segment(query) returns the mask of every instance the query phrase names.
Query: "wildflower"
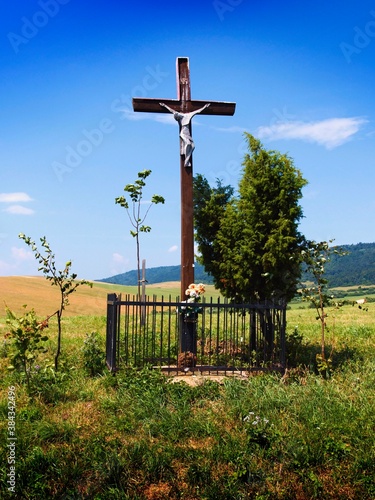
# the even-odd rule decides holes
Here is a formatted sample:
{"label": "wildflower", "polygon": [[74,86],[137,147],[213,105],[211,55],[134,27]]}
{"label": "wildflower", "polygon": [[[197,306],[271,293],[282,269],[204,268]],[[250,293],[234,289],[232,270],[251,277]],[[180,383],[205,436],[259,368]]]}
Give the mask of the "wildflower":
{"label": "wildflower", "polygon": [[267,425],[269,422],[269,420],[265,418],[261,419],[261,417],[257,415],[253,412],[249,412],[248,415],[243,418],[243,422],[250,422],[251,420],[251,424],[254,426],[258,426],[256,425],[263,423],[263,425]]}
{"label": "wildflower", "polygon": [[248,415],[243,418],[243,422],[246,422],[250,420],[254,414],[254,412],[249,412]]}

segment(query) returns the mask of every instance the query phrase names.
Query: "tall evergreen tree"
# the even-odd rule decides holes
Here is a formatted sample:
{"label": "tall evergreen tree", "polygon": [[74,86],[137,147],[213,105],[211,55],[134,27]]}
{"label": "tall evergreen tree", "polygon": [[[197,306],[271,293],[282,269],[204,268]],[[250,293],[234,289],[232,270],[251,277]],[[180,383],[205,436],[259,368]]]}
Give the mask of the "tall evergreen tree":
{"label": "tall evergreen tree", "polygon": [[216,231],[211,242],[211,261],[202,253],[202,262],[209,273],[213,275],[215,285],[226,297],[239,301],[248,301],[272,299],[289,300],[296,292],[301,270],[301,248],[304,243],[304,238],[297,228],[303,213],[299,201],[302,196],[302,189],[307,183],[299,170],[295,168],[291,158],[276,151],[266,151],[260,142],[250,134],[245,134],[248,142],[249,153],[245,154],[243,175],[239,185],[239,195],[217,211]]}
{"label": "tall evergreen tree", "polygon": [[220,223],[226,209],[227,205],[233,196],[234,189],[230,186],[224,186],[218,178],[216,182],[216,187],[211,187],[205,177],[198,173],[193,179],[194,205],[194,217],[195,239],[198,245],[200,255],[197,261],[204,265],[206,272],[215,277],[219,271],[217,264],[220,260],[220,254],[216,254],[216,251],[214,243],[218,232],[220,228]]}

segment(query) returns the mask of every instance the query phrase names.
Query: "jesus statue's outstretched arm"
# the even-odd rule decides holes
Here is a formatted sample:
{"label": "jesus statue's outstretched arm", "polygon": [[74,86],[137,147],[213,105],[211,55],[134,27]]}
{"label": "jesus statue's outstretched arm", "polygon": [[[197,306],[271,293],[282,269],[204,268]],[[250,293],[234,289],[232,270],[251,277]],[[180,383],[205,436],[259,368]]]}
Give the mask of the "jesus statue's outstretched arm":
{"label": "jesus statue's outstretched arm", "polygon": [[173,114],[178,113],[180,113],[166,105],[165,103],[160,103],[159,102],[160,106],[164,107]]}

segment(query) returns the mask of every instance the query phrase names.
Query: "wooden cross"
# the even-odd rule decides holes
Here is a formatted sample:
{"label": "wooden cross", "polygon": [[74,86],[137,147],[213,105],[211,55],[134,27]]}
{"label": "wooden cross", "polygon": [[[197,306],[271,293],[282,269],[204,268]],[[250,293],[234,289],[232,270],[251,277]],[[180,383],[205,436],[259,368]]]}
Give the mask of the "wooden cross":
{"label": "wooden cross", "polygon": [[[176,62],[177,84],[177,100],[169,99],[133,98],[133,109],[137,112],[166,113],[174,111],[185,114],[197,112],[203,115],[233,115],[235,111],[235,103],[209,101],[191,100],[189,58],[179,57]],[[181,293],[180,300],[185,300],[185,291],[194,280],[194,236],[193,213],[193,177],[192,158],[185,159],[186,149],[182,135],[184,134],[180,120],[175,116],[179,122],[180,136],[180,165],[181,187]],[[191,120],[188,122],[188,132],[185,124],[185,133],[189,132],[191,140]]]}

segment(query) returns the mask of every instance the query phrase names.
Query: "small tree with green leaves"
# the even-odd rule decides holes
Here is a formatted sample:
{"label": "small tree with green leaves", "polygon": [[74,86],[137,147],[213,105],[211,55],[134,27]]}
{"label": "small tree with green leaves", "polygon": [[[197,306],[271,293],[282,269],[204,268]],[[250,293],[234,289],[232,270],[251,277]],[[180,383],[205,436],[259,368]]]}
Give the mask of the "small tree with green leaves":
{"label": "small tree with green leaves", "polygon": [[328,315],[325,308],[330,302],[331,297],[328,294],[328,281],[325,277],[326,264],[330,261],[333,254],[341,256],[347,255],[347,252],[337,247],[331,247],[330,245],[334,240],[320,242],[312,241],[306,241],[306,246],[301,252],[302,257],[306,267],[306,271],[313,282],[311,285],[302,285],[300,292],[302,300],[310,302],[314,307],[317,313],[316,319],[320,321],[321,329],[321,352],[316,356],[318,370],[322,373],[328,374],[331,368],[333,351],[327,357],[325,346],[325,334],[328,329],[326,321]]}
{"label": "small tree with green leaves", "polygon": [[56,315],[58,326],[57,348],[54,361],[55,368],[56,372],[58,368],[58,362],[61,351],[62,323],[61,323],[63,312],[69,304],[69,296],[81,285],[87,285],[92,287],[92,283],[85,280],[76,281],[77,274],[71,272],[72,261],[67,261],[63,270],[57,270],[55,259],[55,255],[52,251],[45,237],[40,238],[42,248],[44,249],[44,254],[40,251],[35,243],[32,239],[20,232],[19,238],[23,240],[32,250],[39,265],[38,271],[42,271],[46,279],[50,281],[52,285],[58,287],[60,294],[60,302],[58,310],[53,313],[50,317]]}
{"label": "small tree with green leaves", "polygon": [[132,203],[132,208],[130,209],[129,204],[125,196],[122,196],[115,198],[115,203],[126,209],[130,222],[134,229],[130,230],[130,234],[136,239],[137,274],[138,280],[138,296],[140,296],[141,273],[140,260],[140,242],[139,237],[140,233],[148,233],[151,231],[151,227],[144,224],[145,220],[152,205],[161,203],[164,204],[165,200],[162,196],[155,194],[152,197],[150,203],[143,216],[141,213],[141,204],[143,197],[143,189],[146,184],[145,179],[151,174],[151,170],[144,170],[139,172],[138,173],[138,177],[134,184],[128,184],[124,187],[124,191],[129,195]]}
{"label": "small tree with green leaves", "polygon": [[30,392],[30,384],[32,379],[33,373],[38,356],[42,352],[47,352],[44,343],[49,338],[41,332],[48,327],[48,318],[43,321],[38,321],[34,309],[25,312],[22,316],[18,317],[6,306],[6,323],[10,330],[5,336],[11,340],[11,357],[10,355],[11,364],[8,368],[11,370],[17,369],[21,369],[25,377],[28,389]]}

